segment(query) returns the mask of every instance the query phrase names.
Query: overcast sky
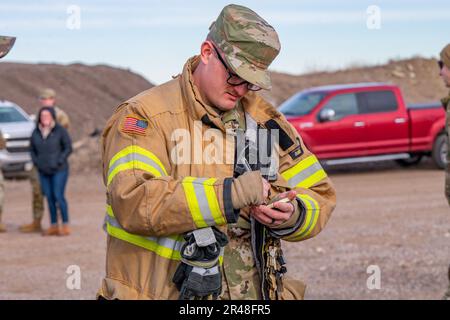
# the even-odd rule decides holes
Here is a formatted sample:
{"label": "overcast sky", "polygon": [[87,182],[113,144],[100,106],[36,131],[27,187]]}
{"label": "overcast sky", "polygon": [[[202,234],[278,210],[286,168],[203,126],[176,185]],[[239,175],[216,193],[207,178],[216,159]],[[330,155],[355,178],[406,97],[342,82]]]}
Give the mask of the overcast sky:
{"label": "overcast sky", "polygon": [[[2,0],[0,4],[0,34],[18,36],[15,48],[3,61],[32,63],[39,62],[105,64],[131,69],[157,84],[168,80],[180,71],[186,59],[198,53],[201,42],[206,37],[209,25],[217,16],[223,7],[231,2],[218,0],[193,0],[189,1],[173,0],[131,0],[126,1],[110,0],[84,0],[54,1],[48,0],[38,1]],[[282,47],[281,53],[271,66],[272,70],[296,74],[320,70],[331,70],[353,65],[385,63],[390,58],[406,58],[416,55],[427,57],[436,57],[443,46],[450,42],[450,0],[425,1],[407,0],[368,1],[364,0],[323,0],[307,1],[281,0],[275,1],[259,0],[232,2],[250,7],[273,25],[279,34]]]}

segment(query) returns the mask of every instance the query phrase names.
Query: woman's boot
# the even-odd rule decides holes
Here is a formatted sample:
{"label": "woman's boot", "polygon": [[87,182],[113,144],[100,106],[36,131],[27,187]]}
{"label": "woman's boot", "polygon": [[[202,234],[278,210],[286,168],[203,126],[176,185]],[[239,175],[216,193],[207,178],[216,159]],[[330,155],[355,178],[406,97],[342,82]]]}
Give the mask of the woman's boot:
{"label": "woman's boot", "polygon": [[58,225],[51,225],[51,226],[41,234],[44,236],[55,236],[60,235],[60,230]]}

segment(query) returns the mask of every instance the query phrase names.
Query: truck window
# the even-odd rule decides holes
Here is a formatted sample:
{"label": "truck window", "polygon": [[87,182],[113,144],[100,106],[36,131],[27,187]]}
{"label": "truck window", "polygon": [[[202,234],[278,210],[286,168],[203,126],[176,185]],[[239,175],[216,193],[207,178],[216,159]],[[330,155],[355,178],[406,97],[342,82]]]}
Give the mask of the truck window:
{"label": "truck window", "polygon": [[383,91],[363,92],[358,94],[361,98],[361,113],[371,113],[386,112],[395,111],[398,109],[398,105],[397,100],[395,94],[391,91]]}
{"label": "truck window", "polygon": [[327,109],[331,109],[335,111],[335,116],[333,120],[338,120],[346,116],[351,115],[358,114],[358,107],[357,100],[355,94],[338,94],[330,99],[324,106],[321,110]]}
{"label": "truck window", "polygon": [[310,113],[314,108],[323,98],[325,94],[321,92],[308,93],[302,92],[291,97],[283,103],[281,105],[278,110],[285,115],[305,115]]}
{"label": "truck window", "polygon": [[19,122],[26,122],[28,121],[18,110],[13,107],[0,107],[0,123]]}

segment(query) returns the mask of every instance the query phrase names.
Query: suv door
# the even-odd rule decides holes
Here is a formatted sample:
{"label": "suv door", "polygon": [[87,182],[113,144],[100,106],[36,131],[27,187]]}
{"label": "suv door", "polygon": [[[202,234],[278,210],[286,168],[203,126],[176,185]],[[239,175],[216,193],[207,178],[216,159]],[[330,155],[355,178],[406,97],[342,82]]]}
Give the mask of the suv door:
{"label": "suv door", "polygon": [[366,125],[366,141],[369,154],[379,154],[390,153],[407,152],[409,147],[409,127],[407,111],[399,108],[398,100],[393,90],[383,90],[381,91],[367,91],[358,93],[360,104],[360,112],[364,117]]}
{"label": "suv door", "polygon": [[[314,127],[314,130],[310,130],[311,145],[314,146],[313,150],[319,157],[324,159],[348,157],[361,156],[366,155],[366,142],[365,123],[363,117],[359,111],[359,104],[357,96],[353,93],[339,93],[333,95],[324,101],[323,105],[319,110],[317,114],[317,122]],[[329,113],[327,118],[326,113]],[[334,112],[333,116],[330,115]]]}

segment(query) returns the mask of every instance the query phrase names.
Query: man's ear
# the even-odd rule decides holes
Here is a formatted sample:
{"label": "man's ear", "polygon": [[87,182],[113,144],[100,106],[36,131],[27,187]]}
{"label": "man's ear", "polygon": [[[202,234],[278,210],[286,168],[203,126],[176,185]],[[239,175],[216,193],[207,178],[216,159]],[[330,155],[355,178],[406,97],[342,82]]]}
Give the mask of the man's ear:
{"label": "man's ear", "polygon": [[213,49],[212,45],[210,41],[207,40],[202,43],[200,53],[201,60],[204,64],[208,64],[209,60],[213,54]]}

